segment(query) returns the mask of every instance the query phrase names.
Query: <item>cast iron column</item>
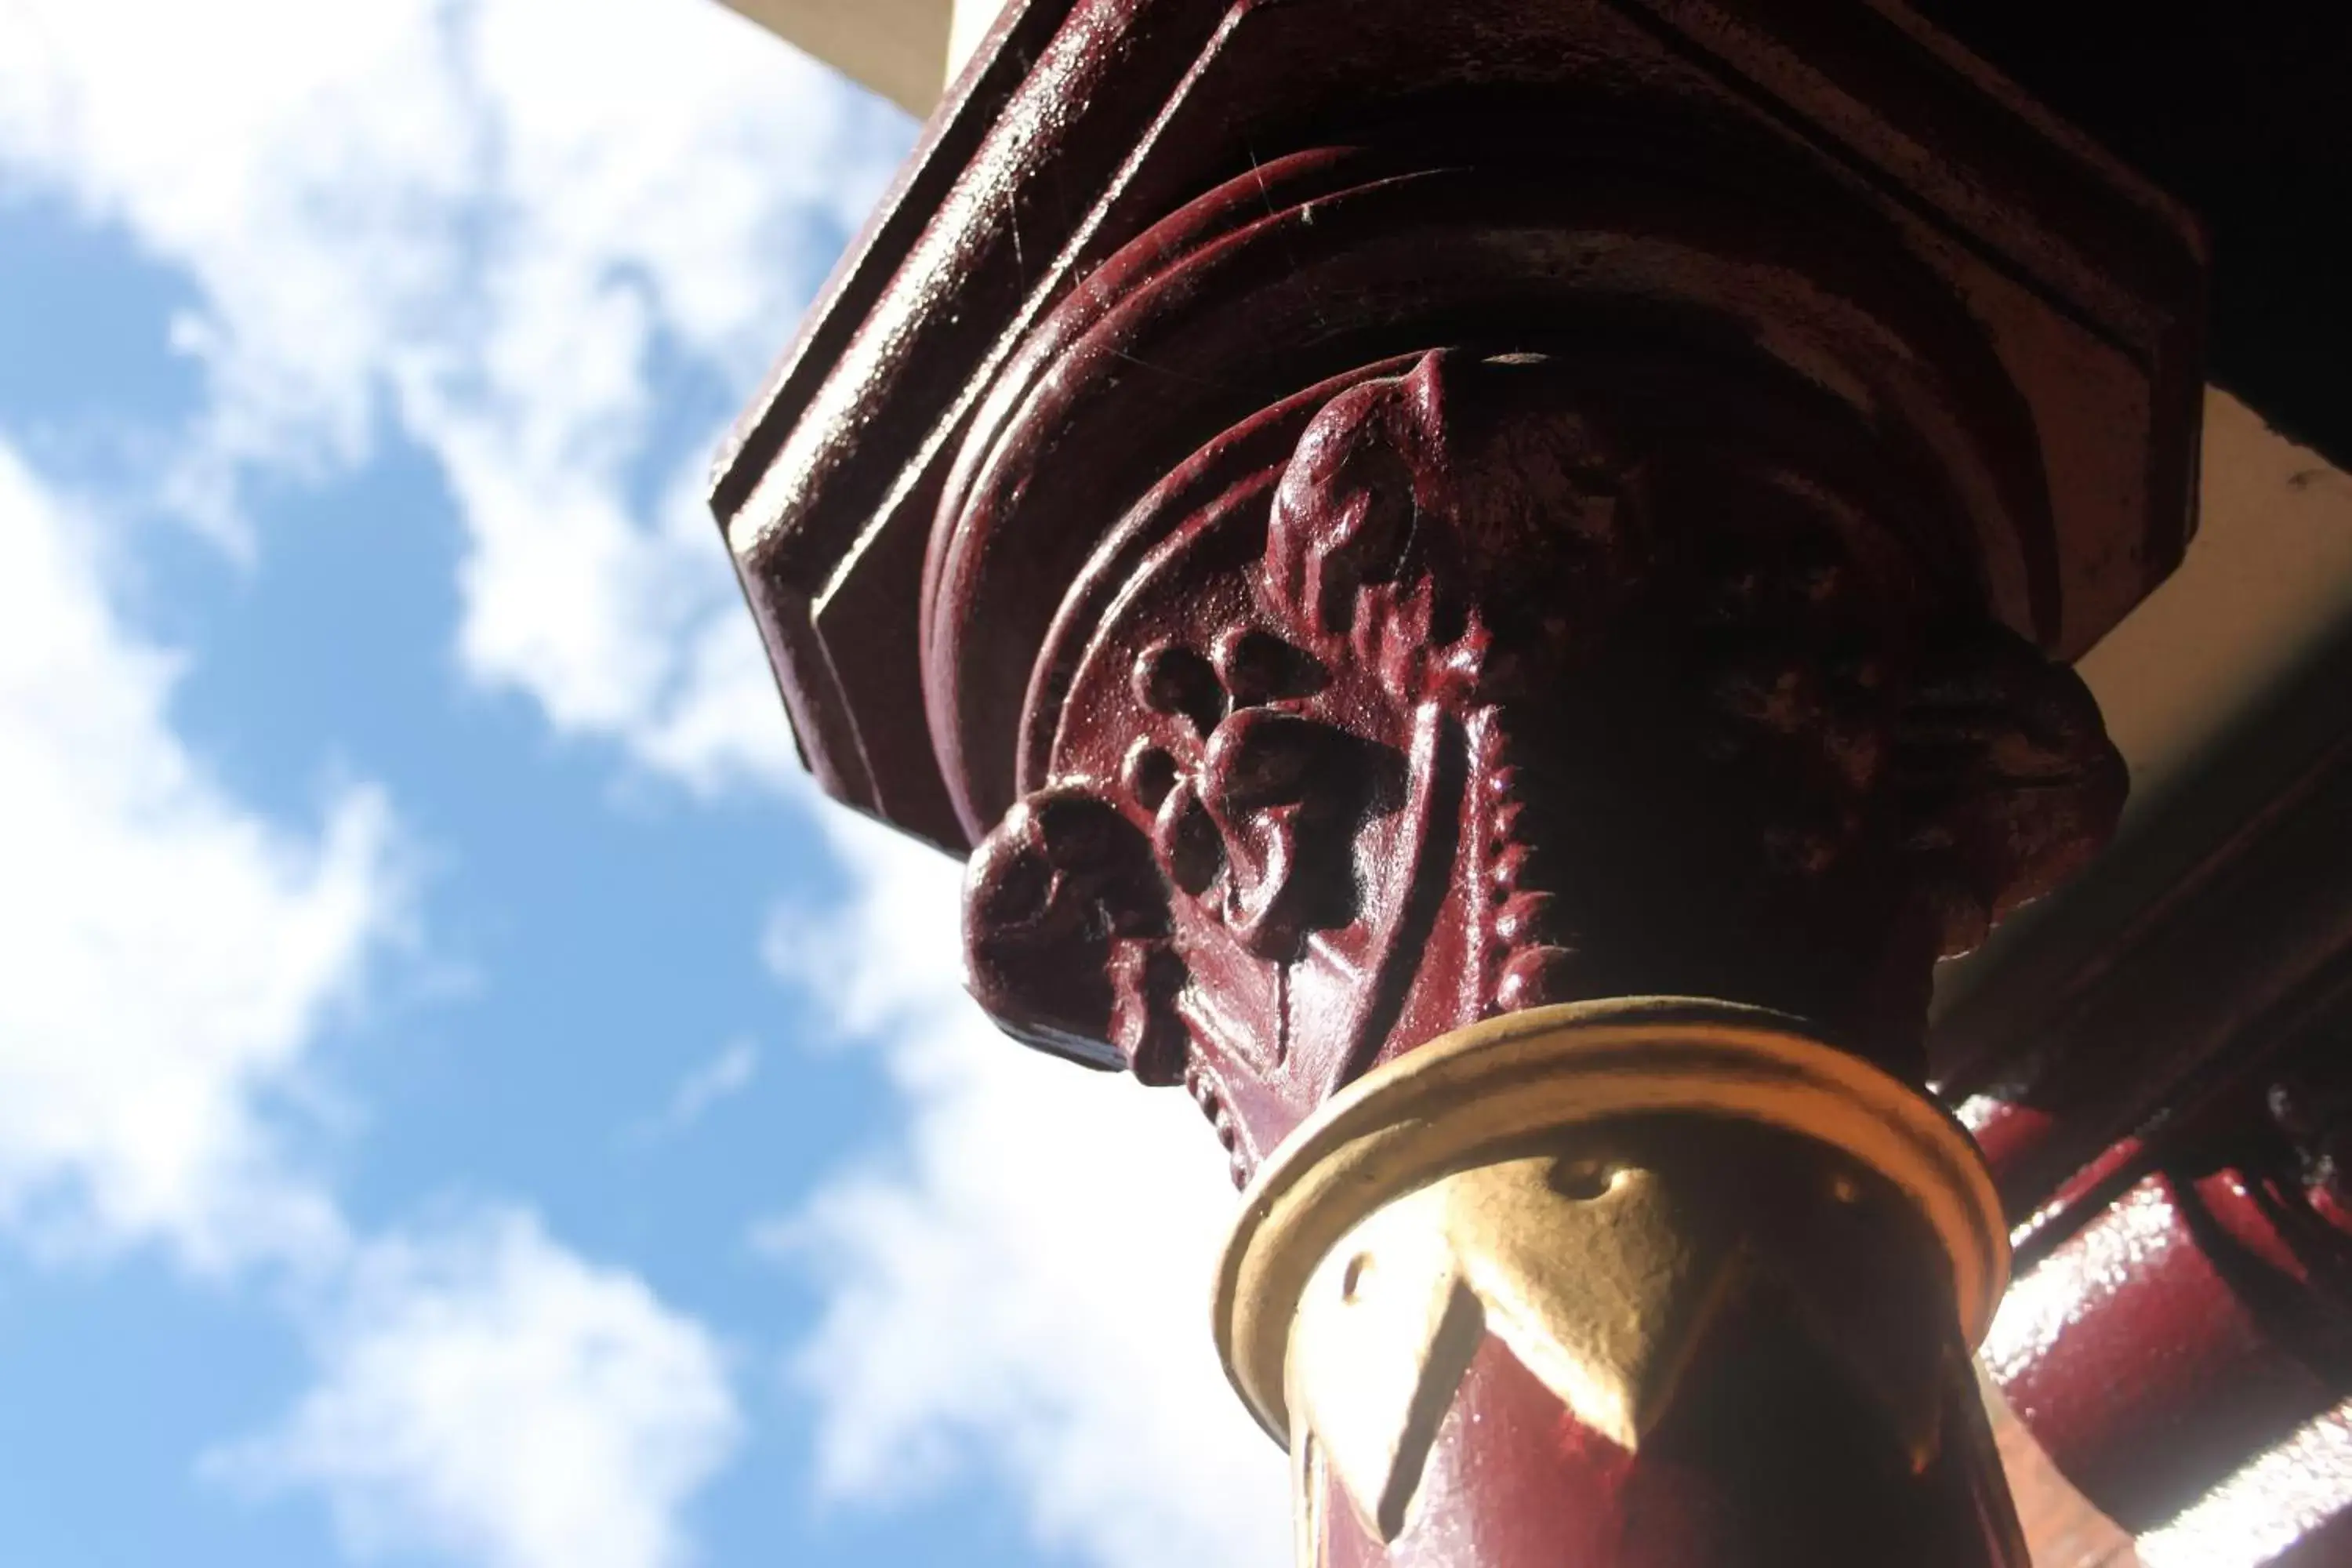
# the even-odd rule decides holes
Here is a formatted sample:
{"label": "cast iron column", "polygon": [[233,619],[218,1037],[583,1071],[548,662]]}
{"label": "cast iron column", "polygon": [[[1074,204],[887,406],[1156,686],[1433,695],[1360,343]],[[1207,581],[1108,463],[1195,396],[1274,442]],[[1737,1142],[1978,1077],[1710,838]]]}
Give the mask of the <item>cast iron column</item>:
{"label": "cast iron column", "polygon": [[1009,14],[724,464],[715,495],[810,762],[833,793],[971,858],[966,918],[972,993],[1011,1034],[1047,1050],[1189,1089],[1247,1188],[1216,1289],[1216,1331],[1237,1390],[1297,1463],[1301,1563],[1464,1568],[2022,1563],[1967,1361],[2006,1279],[2000,1205],[1973,1143],[1925,1094],[1921,1038],[1931,967],[2092,855],[2120,809],[2123,771],[2068,664],[2177,561],[2188,527],[2196,417],[2197,247],[2179,215],[1913,20],[1878,4],[1714,6],[1682,0],[1037,0]]}

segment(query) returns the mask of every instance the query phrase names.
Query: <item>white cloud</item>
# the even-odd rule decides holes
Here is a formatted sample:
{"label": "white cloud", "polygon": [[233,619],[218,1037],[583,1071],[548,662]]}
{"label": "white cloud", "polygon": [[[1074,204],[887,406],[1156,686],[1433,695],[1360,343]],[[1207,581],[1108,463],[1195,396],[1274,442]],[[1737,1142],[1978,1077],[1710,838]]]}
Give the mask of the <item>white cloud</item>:
{"label": "white cloud", "polygon": [[243,549],[236,480],[251,468],[325,475],[362,458],[383,419],[438,460],[467,527],[459,654],[474,678],[529,693],[560,730],[617,739],[646,764],[700,786],[783,777],[792,766],[772,690],[696,492],[705,453],[659,449],[659,399],[697,384],[731,395],[779,346],[845,233],[862,218],[907,142],[902,121],[708,0],[375,0],[357,9],[279,0],[173,5],[148,0],[19,0],[0,9],[0,180],[62,192],[194,277],[205,303],[177,334],[210,374],[213,404],[167,498]]}
{"label": "white cloud", "polygon": [[678,1083],[662,1111],[640,1128],[640,1136],[657,1139],[674,1136],[697,1124],[714,1106],[746,1090],[757,1077],[761,1063],[761,1050],[752,1040],[736,1040],[688,1073]]}
{"label": "white cloud", "polygon": [[634,1275],[592,1268],[549,1240],[527,1214],[493,1210],[429,1234],[373,1242],[359,1256],[320,1333],[321,1379],[276,1433],[215,1454],[206,1467],[219,1479],[264,1491],[298,1484],[324,1489],[348,1552],[362,1558],[423,1550],[498,1568],[670,1568],[689,1560],[679,1511],[732,1452],[740,1426],[719,1351],[700,1325],[664,1307]]}
{"label": "white cloud", "polygon": [[216,1268],[259,1258],[330,1261],[343,1241],[333,1206],[289,1159],[266,1103],[297,1079],[330,1006],[353,984],[373,944],[400,910],[388,810],[379,791],[358,785],[333,794],[315,837],[285,830],[238,805],[181,745],[167,719],[178,660],[134,636],[116,619],[92,552],[103,537],[90,521],[51,492],[0,442],[0,947],[10,962],[0,996],[0,1220],[42,1248],[101,1249],[160,1241],[190,1265]]}
{"label": "white cloud", "polygon": [[391,816],[381,792],[355,785],[331,796],[316,835],[291,833],[238,805],[173,732],[167,710],[179,660],[142,640],[115,616],[93,551],[109,537],[94,519],[56,496],[0,440],[0,948],[11,960],[0,997],[0,1225],[39,1253],[94,1255],[154,1244],[197,1270],[285,1266],[301,1298],[338,1303],[320,1333],[321,1381],[278,1436],[236,1452],[222,1468],[255,1484],[308,1482],[325,1488],[354,1547],[428,1543],[499,1568],[660,1568],[682,1561],[680,1508],[732,1449],[739,1420],[718,1356],[700,1329],[660,1306],[633,1276],[593,1268],[551,1243],[527,1215],[501,1210],[420,1238],[355,1238],[329,1188],[288,1149],[286,1102],[301,1087],[329,1009],[358,983],[375,942],[403,914]]}
{"label": "white cloud", "polygon": [[1269,1567],[1288,1561],[1286,1469],[1281,1455],[1246,1417],[1214,1362],[1207,1318],[1211,1268],[1234,1204],[1221,1151],[1183,1095],[1154,1092],[1030,1053],[992,1030],[961,993],[956,944],[957,868],[941,857],[842,814],[833,837],[858,888],[826,963],[806,963],[806,920],[788,916],[772,937],[771,956],[796,982],[826,984],[835,1015],[872,1034],[908,1109],[902,1138],[873,1166],[841,1177],[759,1233],[763,1248],[811,1272],[827,1288],[827,1313],[792,1371],[820,1408],[822,1481],[836,1495],[883,1500],[973,1468],[1016,1486],[1042,1538],[1110,1568]]}

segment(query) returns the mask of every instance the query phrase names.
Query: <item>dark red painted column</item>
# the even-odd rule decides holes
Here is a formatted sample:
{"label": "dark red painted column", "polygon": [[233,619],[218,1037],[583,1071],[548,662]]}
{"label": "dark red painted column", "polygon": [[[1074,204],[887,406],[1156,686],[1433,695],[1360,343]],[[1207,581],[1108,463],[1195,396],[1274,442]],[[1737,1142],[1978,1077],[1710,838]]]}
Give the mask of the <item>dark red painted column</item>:
{"label": "dark red painted column", "polygon": [[2021,1417],[2101,1510],[2135,1532],[2156,1529],[2243,1464],[2334,1407],[2341,1397],[2337,1377],[2278,1318],[2310,1314],[2303,1268],[2281,1236],[2268,1201],[2241,1171],[2228,1170],[2197,1180],[2152,1174],[2051,1254],[2021,1291],[1990,1351],[1990,1367]]}
{"label": "dark red painted column", "polygon": [[1694,1403],[1637,1458],[1584,1428],[1496,1342],[1487,1341],[1472,1365],[1427,1479],[1426,1514],[1445,1522],[1387,1547],[1377,1542],[1328,1479],[1321,1498],[1329,1568],[1453,1568],[1465,1563],[1488,1568],[1725,1568],[1916,1564],[1923,1568],[2026,1568],[2027,1560],[1971,1383],[1955,1380],[1946,1446],[1922,1472],[1891,1458],[1873,1410],[1822,1408],[1817,1394],[1836,1376],[1798,1347],[1766,1341],[1726,1344],[1721,1354],[1754,1358],[1740,1366],[1699,1371],[1712,1396]]}
{"label": "dark red painted column", "polygon": [[1188,1089],[1248,1186],[1217,1299],[1236,1386],[1300,1464],[1304,1560],[1469,1568],[1864,1563],[2009,1568],[2019,1549],[1964,1358],[2000,1288],[1999,1208],[1974,1150],[1921,1089],[1929,969],[2093,854],[2119,809],[2121,768],[2068,665],[2167,572],[2186,538],[2197,419],[2198,251],[2184,219],[1923,27],[1877,4],[1727,8],[1646,0],[1033,0],[1011,10],[724,462],[715,497],[811,767],[835,795],[971,858],[966,916],[972,993],[1013,1036],[1048,1051]]}
{"label": "dark red painted column", "polygon": [[2095,1178],[2063,1193],[2042,1223],[2047,1230],[1986,1346],[1986,1366],[2035,1437],[2092,1501],[2127,1530],[2150,1536],[2155,1562],[2232,1565],[2346,1561],[2329,1521],[2352,1510],[2352,1429],[2342,1410],[2352,1389],[2352,1248],[2337,1159],[2351,1104],[2333,1040],[2281,1071],[2277,1063],[2181,1126],[2118,1145]]}
{"label": "dark red painted column", "polygon": [[[1790,384],[1781,397],[1707,359],[1680,362],[1659,344],[1642,362],[1437,353],[1342,380],[1209,447],[1129,520],[1155,539],[1059,667],[1049,656],[1044,777],[974,855],[968,920],[974,994],[1013,1032],[1055,1048],[1108,1040],[1146,1078],[1190,1084],[1249,1176],[1338,1097],[1358,1100],[1478,1021],[1590,998],[1684,994],[1779,1007],[1937,1118],[1895,1075],[1913,1073],[1928,965],[2094,846],[2120,802],[2120,769],[2078,682],[1999,627],[1933,604],[1931,580],[1896,539],[1871,531],[1876,455]],[[1524,1152],[1594,1165],[1593,1221],[1527,1205],[1509,1220],[1526,1247],[1587,1245],[1580,1226],[1621,1224],[1603,1173],[1654,1176],[1662,1196],[1622,1221],[1679,1271],[1654,1293],[1649,1256],[1621,1265],[1623,1295],[1525,1307],[1539,1345],[1571,1363],[1543,1384],[1490,1337],[1459,1400],[1414,1337],[1449,1287],[1419,1279],[1356,1350],[1366,1379],[1428,1380],[1383,1408],[1336,1418],[1372,1451],[1407,1441],[1416,1399],[1448,1414],[1427,1465],[1367,1459],[1319,1527],[1344,1557],[1354,1516],[1391,1543],[1360,1559],[1429,1563],[1843,1562],[1999,1563],[2013,1531],[1972,1396],[1944,1258],[1922,1243],[1893,1274],[1871,1259],[1902,1247],[1900,1216],[1841,1244],[1817,1238],[1849,1152],[1809,1123],[1783,1146],[1748,1150],[1742,1127],[1772,1115],[1730,1091],[1782,1063],[1730,1061],[1591,1127],[1528,1126]],[[1639,1414],[1570,1418],[1565,1394],[1594,1372],[1588,1339],[1647,1332]],[[1539,1281],[1475,1282],[1510,1237],[1467,1242],[1449,1220],[1394,1248],[1445,1247],[1492,1322]],[[1421,1174],[1482,1170],[1498,1144],[1466,1144]],[[938,574],[945,595],[975,588],[951,549]],[[1404,1104],[1401,1125],[1457,1113]]]}
{"label": "dark red painted column", "polygon": [[2352,752],[2340,679],[2312,687],[2314,723],[2273,725],[2261,744],[2231,748],[2140,825],[2133,847],[2095,873],[2035,929],[2039,948],[1993,974],[1937,1026],[1938,1072],[1965,1102],[2018,1231],[2018,1282],[1986,1348],[1986,1363],[2041,1446],[2094,1504],[2143,1538],[2150,1568],[2242,1568],[2342,1561],[2343,1519],[2352,1509],[2352,1237],[2344,1194],[2352,1113],[2344,1048],[2352,1014]]}

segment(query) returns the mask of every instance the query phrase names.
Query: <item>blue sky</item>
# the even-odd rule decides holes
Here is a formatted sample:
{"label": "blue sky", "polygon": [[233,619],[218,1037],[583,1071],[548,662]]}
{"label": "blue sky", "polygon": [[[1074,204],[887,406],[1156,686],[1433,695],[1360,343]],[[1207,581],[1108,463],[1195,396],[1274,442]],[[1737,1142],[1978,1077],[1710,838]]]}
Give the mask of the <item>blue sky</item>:
{"label": "blue sky", "polygon": [[793,764],[782,714],[697,491],[708,452],[912,140],[912,125],[706,0],[0,1],[0,1562],[55,1568],[415,1563],[578,1568],[757,1563],[1274,1564],[1284,1553],[1282,1462],[1233,1405],[1206,1344],[1205,1270],[1230,1202],[1216,1147],[1184,1103],[1029,1057],[986,1027],[955,988],[955,867],[818,803]]}

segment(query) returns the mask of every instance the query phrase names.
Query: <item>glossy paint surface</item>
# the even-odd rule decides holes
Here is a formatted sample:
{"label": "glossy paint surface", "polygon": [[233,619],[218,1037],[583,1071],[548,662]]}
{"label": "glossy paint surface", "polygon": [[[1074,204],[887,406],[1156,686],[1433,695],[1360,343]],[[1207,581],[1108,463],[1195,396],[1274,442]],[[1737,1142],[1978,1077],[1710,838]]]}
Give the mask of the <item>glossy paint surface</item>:
{"label": "glossy paint surface", "polygon": [[[1911,23],[1864,4],[1765,16],[1703,5],[1034,0],[1011,16],[722,469],[715,498],[813,768],[835,795],[972,858],[965,928],[973,994],[1011,1034],[1058,1055],[1187,1088],[1244,1180],[1304,1118],[1369,1069],[1478,1019],[1556,1001],[1673,993],[1780,1008],[1916,1086],[1931,964],[2080,866],[2114,826],[2123,777],[2091,704],[2065,665],[2162,577],[2188,535],[2200,261],[2186,220]],[[1534,1397],[1511,1357],[1482,1351],[1397,1562],[1460,1564],[2015,1561],[2014,1529],[1980,1426],[1955,1415],[1918,1468],[1762,1305],[1707,1342],[1681,1425],[1626,1454]],[[1929,1357],[1957,1354],[1948,1323],[1898,1291],[1883,1301],[1892,1336]]]}

